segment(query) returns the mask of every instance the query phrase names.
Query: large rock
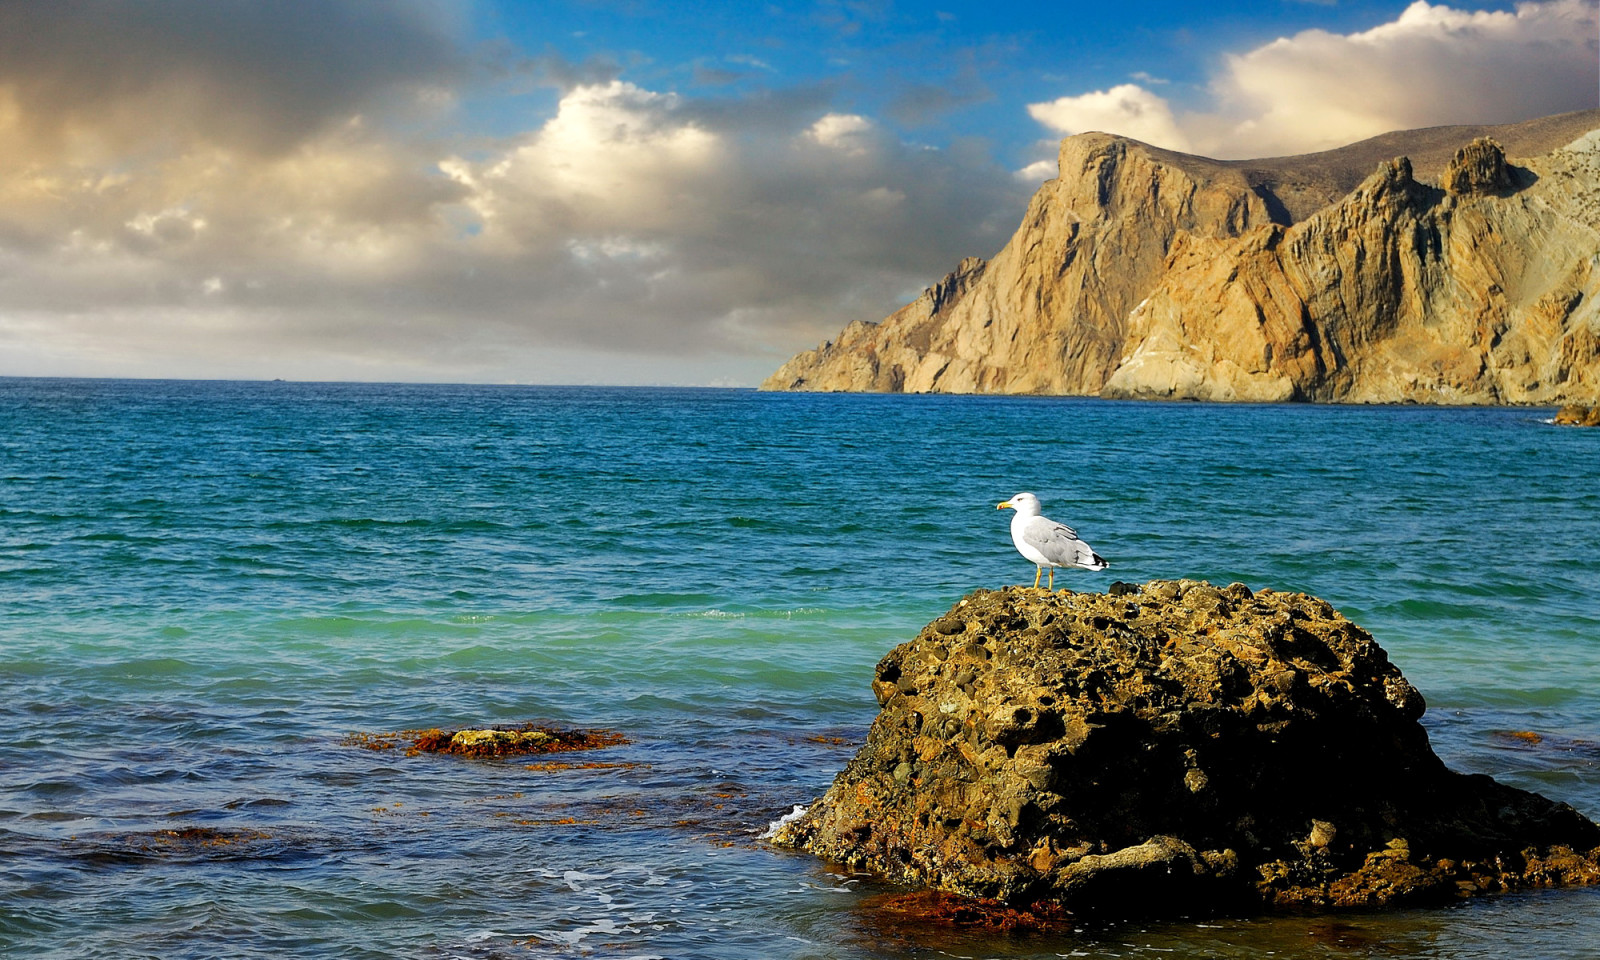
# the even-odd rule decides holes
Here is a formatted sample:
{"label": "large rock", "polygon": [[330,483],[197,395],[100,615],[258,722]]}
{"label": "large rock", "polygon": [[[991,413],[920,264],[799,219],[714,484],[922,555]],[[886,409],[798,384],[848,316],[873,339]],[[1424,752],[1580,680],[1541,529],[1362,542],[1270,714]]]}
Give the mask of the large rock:
{"label": "large rock", "polygon": [[1553,418],[1553,422],[1558,425],[1593,426],[1600,426],[1600,403],[1591,407],[1580,404],[1570,404],[1562,407]]}
{"label": "large rock", "polygon": [[1113,135],[1087,132],[1061,142],[1059,177],[1040,186],[1012,240],[987,264],[973,257],[916,301],[880,322],[857,321],[832,341],[794,357],[762,385],[764,389],[1101,395],[1134,398],[1556,404],[1600,392],[1600,136],[1600,110],[1496,127],[1450,127],[1394,133],[1317,155],[1223,162],[1175,153]]}
{"label": "large rock", "polygon": [[1600,881],[1600,828],[1565,804],[1443,767],[1419,722],[1425,703],[1370,635],[1315,597],[1183,581],[1158,581],[1097,596],[1021,588],[975,592],[879,662],[873,687],[882,708],[865,745],[823,797],[777,833],[777,841],[898,880],[1013,904],[1047,901],[1084,909],[1164,914],[1209,909],[1373,907],[1536,886]]}

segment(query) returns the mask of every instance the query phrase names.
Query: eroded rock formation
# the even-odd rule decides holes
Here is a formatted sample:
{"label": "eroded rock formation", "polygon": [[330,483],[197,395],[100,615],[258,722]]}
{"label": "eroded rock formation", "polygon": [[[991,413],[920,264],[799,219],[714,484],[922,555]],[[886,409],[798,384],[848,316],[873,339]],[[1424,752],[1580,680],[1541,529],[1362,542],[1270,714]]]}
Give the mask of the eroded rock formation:
{"label": "eroded rock formation", "polygon": [[1014,238],[988,264],[971,257],[915,301],[880,323],[854,322],[833,341],[794,357],[763,384],[763,389],[1069,394],[1140,398],[1555,404],[1600,391],[1600,110],[1493,128],[1455,127],[1392,134],[1321,155],[1227,163],[1178,154],[1106,134],[1082,134],[1062,141],[1059,178],[1039,188]]}
{"label": "eroded rock formation", "polygon": [[1600,828],[1568,806],[1476,776],[1453,774],[1433,753],[1421,724],[1425,702],[1367,633],[1317,598],[1185,581],[1159,581],[1097,595],[1018,588],[973,593],[879,662],[873,687],[882,708],[865,745],[819,801],[779,830],[776,841],[897,879],[973,897],[1143,914],[1266,908],[1357,908],[1427,902],[1535,886],[1600,882]]}

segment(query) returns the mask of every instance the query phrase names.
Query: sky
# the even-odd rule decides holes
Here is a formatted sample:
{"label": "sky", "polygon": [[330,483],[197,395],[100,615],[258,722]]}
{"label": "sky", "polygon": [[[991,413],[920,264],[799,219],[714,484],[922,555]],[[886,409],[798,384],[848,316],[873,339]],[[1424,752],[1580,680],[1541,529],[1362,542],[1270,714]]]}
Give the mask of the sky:
{"label": "sky", "polygon": [[0,375],[747,386],[856,319],[879,320],[971,255],[992,257],[1016,229],[1031,193],[1054,174],[1058,140],[1090,129],[1118,133],[1168,148],[1228,159],[1306,153],[1398,129],[1457,123],[1499,123],[1600,106],[1600,0],[1505,3],[1320,0],[1076,3],[760,0],[0,0]]}

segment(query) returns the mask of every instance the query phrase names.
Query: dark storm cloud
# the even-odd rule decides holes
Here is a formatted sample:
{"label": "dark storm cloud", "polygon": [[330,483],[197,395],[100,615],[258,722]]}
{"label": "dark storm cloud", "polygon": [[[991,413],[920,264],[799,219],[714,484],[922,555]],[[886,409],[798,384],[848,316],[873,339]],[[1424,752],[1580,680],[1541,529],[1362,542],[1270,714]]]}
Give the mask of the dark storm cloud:
{"label": "dark storm cloud", "polygon": [[281,0],[265,3],[254,0],[16,0],[0,4],[0,87],[8,87],[32,134],[48,145],[85,130],[118,146],[177,134],[256,153],[279,151],[347,117],[428,86],[455,84],[469,69],[450,4],[386,0]]}

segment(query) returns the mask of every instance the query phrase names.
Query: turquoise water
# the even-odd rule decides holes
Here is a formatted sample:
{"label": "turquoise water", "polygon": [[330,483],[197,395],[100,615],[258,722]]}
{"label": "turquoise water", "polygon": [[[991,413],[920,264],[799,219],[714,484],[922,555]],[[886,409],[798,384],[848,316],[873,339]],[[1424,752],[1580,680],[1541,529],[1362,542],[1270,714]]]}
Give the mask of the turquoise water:
{"label": "turquoise water", "polygon": [[[1194,920],[1048,936],[1001,937],[896,928],[873,905],[888,888],[757,841],[768,822],[821,792],[860,742],[876,708],[867,684],[875,661],[971,589],[1031,580],[1033,568],[1013,552],[998,500],[1030,488],[1114,564],[1108,572],[1063,578],[1077,589],[1176,576],[1316,592],[1373,632],[1431,704],[1426,722],[1446,762],[1600,811],[1600,431],[1548,427],[1535,410],[1156,405],[1066,399],[786,395],[743,391],[30,380],[0,380],[0,956],[14,957],[824,958],[1133,956],[1492,957],[1591,957],[1600,938],[1600,890],[1494,898],[1445,910],[1317,919]],[[343,745],[350,732],[530,721],[616,728],[633,742],[580,758],[619,766],[562,770],[373,752]],[[236,842],[207,845],[162,831],[227,830]]]}

